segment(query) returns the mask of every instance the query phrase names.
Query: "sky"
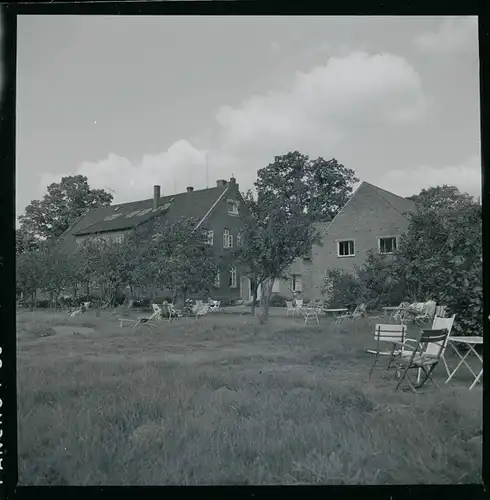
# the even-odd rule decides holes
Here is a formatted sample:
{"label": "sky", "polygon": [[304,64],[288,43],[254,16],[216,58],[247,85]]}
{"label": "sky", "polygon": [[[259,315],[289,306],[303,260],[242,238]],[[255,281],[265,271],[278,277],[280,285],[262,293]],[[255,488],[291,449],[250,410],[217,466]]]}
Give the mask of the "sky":
{"label": "sky", "polygon": [[429,186],[452,184],[477,197],[481,191],[478,36],[477,17],[464,17],[182,16],[129,17],[117,16],[18,16],[17,87],[16,203],[18,216],[32,200],[42,198],[48,185],[66,175],[85,174],[91,187],[107,189],[118,203],[153,197],[153,184],[161,185],[162,196],[184,191],[187,185],[199,190],[234,175],[242,191],[252,187],[259,169],[273,161],[274,157],[295,150],[312,157],[334,158],[356,172],[357,177],[402,196],[409,196]]}

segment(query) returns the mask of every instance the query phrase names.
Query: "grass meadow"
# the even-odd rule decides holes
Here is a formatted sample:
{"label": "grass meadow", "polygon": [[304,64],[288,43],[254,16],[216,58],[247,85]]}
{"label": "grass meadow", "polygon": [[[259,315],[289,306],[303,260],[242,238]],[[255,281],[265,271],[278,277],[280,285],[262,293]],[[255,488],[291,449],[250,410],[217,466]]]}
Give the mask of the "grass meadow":
{"label": "grass meadow", "polygon": [[[429,383],[417,394],[397,390],[393,370],[386,372],[387,358],[382,358],[370,381],[368,375],[373,359],[364,349],[374,347],[373,332],[375,320],[366,319],[337,325],[329,317],[305,326],[303,319],[286,317],[284,311],[273,310],[269,323],[264,326],[248,315],[215,313],[197,320],[187,318],[161,322],[158,328],[120,328],[116,317],[102,314],[99,318],[90,310],[81,317],[69,318],[66,312],[22,311],[17,314],[18,364],[19,485],[122,485],[285,484],[440,484],[481,482],[482,448],[482,386],[469,391],[471,373],[461,370],[454,380],[444,386],[445,370],[441,363],[434,376],[443,386],[441,392]],[[447,360],[454,365],[456,357]]]}

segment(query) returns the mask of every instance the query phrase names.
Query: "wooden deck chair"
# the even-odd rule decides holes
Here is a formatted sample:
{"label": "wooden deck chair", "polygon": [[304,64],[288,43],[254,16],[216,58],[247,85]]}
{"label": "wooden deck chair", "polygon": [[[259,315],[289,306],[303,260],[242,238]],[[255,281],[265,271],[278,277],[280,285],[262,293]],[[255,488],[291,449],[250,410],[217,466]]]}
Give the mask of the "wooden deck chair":
{"label": "wooden deck chair", "polygon": [[196,319],[201,316],[208,314],[210,307],[209,303],[205,304],[204,303],[202,304],[196,304],[192,306],[191,310],[193,315]]}
{"label": "wooden deck chair", "polygon": [[[370,378],[374,369],[377,364],[378,360],[381,355],[388,355],[390,358],[387,370],[390,368],[392,363],[397,356],[401,355],[406,340],[407,326],[405,325],[381,324],[375,324],[374,337],[377,344],[376,350],[367,350],[370,354],[375,354],[375,358],[372,365],[369,375]],[[387,351],[381,351],[380,349],[383,341],[392,344],[391,350]],[[402,345],[401,349],[398,345]],[[414,339],[409,339],[412,340],[416,342]]]}
{"label": "wooden deck chair", "polygon": [[120,323],[120,327],[123,328],[123,322],[131,323],[131,328],[136,328],[141,325],[147,326],[151,327],[156,326],[156,322],[161,319],[161,315],[160,311],[155,311],[148,317],[139,317],[135,320],[128,318],[119,318]]}
{"label": "wooden deck chair", "polygon": [[[439,363],[444,347],[446,344],[449,333],[447,329],[428,330],[422,329],[420,338],[417,343],[410,356],[405,358],[401,356],[398,362],[398,368],[402,373],[395,390],[398,390],[403,382],[406,381],[410,389],[415,393],[430,379],[439,390],[440,388],[436,381],[433,379],[432,374],[435,368]],[[407,376],[410,369],[422,370],[424,374],[422,381],[418,382],[414,385]],[[428,344],[435,344],[438,346],[436,354],[430,354],[426,352]]]}
{"label": "wooden deck chair", "polygon": [[159,312],[161,319],[167,319],[168,317],[168,321],[171,321],[172,317],[174,317],[174,315],[173,304],[168,303],[164,301],[161,307],[157,304],[152,304],[153,310]]}
{"label": "wooden deck chair", "polygon": [[436,301],[427,301],[422,307],[421,313],[415,316],[414,321],[416,324],[421,325],[425,323],[433,320],[435,314],[436,306]]}
{"label": "wooden deck chair", "polygon": [[286,312],[288,317],[290,314],[294,316],[296,311],[295,310],[294,306],[292,301],[286,301]]}
{"label": "wooden deck chair", "polygon": [[[441,353],[441,358],[445,367],[446,371],[449,377],[451,372],[447,364],[445,357],[445,353],[455,319],[455,313],[452,317],[448,318],[443,318],[436,316],[433,321],[431,330],[436,330],[447,329],[448,334]],[[426,349],[426,355],[433,355],[437,354],[440,346],[436,343],[429,343]],[[406,357],[411,355],[411,350],[409,349],[404,351],[402,355]],[[419,369],[417,376],[417,383],[419,382],[422,373],[422,369]]]}
{"label": "wooden deck chair", "polygon": [[403,312],[405,312],[400,309],[403,308],[410,306],[408,302],[401,302],[396,311],[394,312],[392,317],[394,321],[402,323],[403,313]]}
{"label": "wooden deck chair", "polygon": [[365,315],[366,311],[366,305],[363,303],[359,304],[352,313],[348,313],[348,312],[341,315],[336,319],[336,323],[338,324],[342,323],[344,319],[347,319],[356,320],[360,318]]}

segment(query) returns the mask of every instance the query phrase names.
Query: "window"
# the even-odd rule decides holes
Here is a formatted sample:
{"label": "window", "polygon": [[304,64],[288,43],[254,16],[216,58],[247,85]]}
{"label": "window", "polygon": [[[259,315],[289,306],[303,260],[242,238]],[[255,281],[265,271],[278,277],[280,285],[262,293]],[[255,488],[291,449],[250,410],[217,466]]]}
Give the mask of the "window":
{"label": "window", "polygon": [[354,256],[355,254],[354,240],[348,240],[344,241],[338,241],[338,257]]}
{"label": "window", "polygon": [[241,234],[237,234],[237,246],[241,246],[242,242],[242,238]]}
{"label": "window", "polygon": [[236,288],[237,286],[237,278],[236,267],[234,266],[233,265],[230,269],[230,275],[229,284],[230,288]]}
{"label": "window", "polygon": [[390,254],[394,252],[397,248],[397,238],[395,237],[387,237],[383,238],[378,238],[379,253],[384,254]]}
{"label": "window", "polygon": [[218,268],[215,278],[214,285],[216,287],[220,287],[220,273]]}
{"label": "window", "polygon": [[232,248],[233,246],[233,237],[230,233],[228,229],[225,229],[223,232],[223,247],[226,248]]}
{"label": "window", "polygon": [[238,207],[238,202],[234,200],[228,200],[228,213],[230,214],[237,215],[239,214]]}
{"label": "window", "polygon": [[294,292],[301,292],[302,290],[302,286],[301,275],[293,275],[292,278],[291,286],[291,290]]}
{"label": "window", "polygon": [[116,219],[116,218],[121,216],[122,214],[118,213],[120,214],[111,214],[105,217],[104,220],[104,221],[108,221]]}
{"label": "window", "polygon": [[208,245],[212,246],[214,243],[214,232],[213,230],[209,230],[207,234],[207,241]]}
{"label": "window", "polygon": [[122,235],[116,235],[113,237],[113,241],[116,243],[122,243],[124,236]]}

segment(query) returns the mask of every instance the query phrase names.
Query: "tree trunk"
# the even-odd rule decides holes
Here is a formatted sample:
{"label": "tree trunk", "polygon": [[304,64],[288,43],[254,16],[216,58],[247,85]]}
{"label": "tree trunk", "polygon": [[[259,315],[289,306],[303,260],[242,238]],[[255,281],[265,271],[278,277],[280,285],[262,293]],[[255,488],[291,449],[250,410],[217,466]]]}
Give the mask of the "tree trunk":
{"label": "tree trunk", "polygon": [[253,280],[250,280],[251,284],[252,303],[251,304],[251,315],[255,317],[256,307],[257,296],[258,286],[259,286],[257,282]]}
{"label": "tree trunk", "polygon": [[272,294],[272,290],[274,281],[274,278],[265,280],[262,284],[262,292],[260,304],[261,306],[261,312],[259,316],[259,323],[263,323],[267,321],[268,317],[270,298]]}

